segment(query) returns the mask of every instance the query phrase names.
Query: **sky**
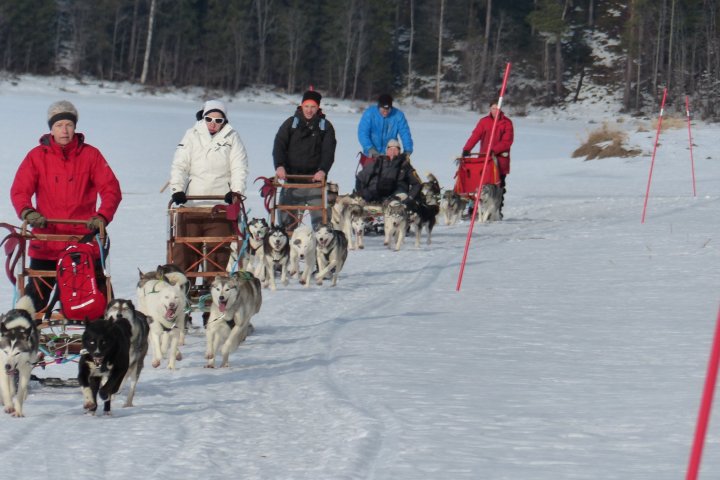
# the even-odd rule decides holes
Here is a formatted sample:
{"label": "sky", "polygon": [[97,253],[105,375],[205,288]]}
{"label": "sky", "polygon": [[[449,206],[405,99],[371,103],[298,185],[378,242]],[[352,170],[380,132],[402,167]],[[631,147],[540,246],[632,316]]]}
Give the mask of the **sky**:
{"label": "sky", "polygon": [[[537,480],[578,479],[678,479],[686,472],[718,308],[720,169],[716,148],[717,126],[693,120],[693,156],[697,195],[693,194],[688,132],[684,127],[664,131],[660,136],[644,224],[641,220],[655,135],[651,119],[617,115],[611,102],[585,102],[570,109],[514,114],[509,96],[503,104],[516,129],[503,221],[474,227],[460,292],[456,287],[469,224],[437,225],[431,246],[407,241],[399,252],[389,251],[378,236],[367,237],[365,250],[351,252],[336,287],[303,287],[296,281],[275,291],[263,290],[263,309],[251,320],[257,330],[230,358],[230,368],[205,370],[203,329],[191,331],[176,371],[144,365],[133,408],[122,408],[127,386],[117,395],[111,417],[84,415],[80,389],[32,385],[23,418],[0,415],[0,457],[5,478],[110,478],[380,480],[442,479]],[[168,177],[174,148],[200,108],[202,92],[190,90],[155,95],[127,85],[22,77],[0,81],[0,130],[3,134],[0,219],[19,225],[7,194],[18,163],[46,130],[46,109],[54,100],[69,99],[79,110],[78,131],[103,152],[120,180],[124,198],[109,232],[112,242],[109,264],[116,296],[134,299],[138,268],[147,271],[166,261],[168,191],[160,192]],[[250,167],[247,205],[250,217],[266,217],[254,178],[272,175],[271,144],[279,125],[293,112],[299,96],[250,89],[228,99],[229,119],[247,145]],[[395,103],[406,113],[416,143],[412,161],[421,176],[431,171],[445,188],[452,187],[456,158],[477,121],[478,113],[400,101]],[[364,103],[323,99],[323,107],[337,131],[338,147],[330,177],[345,194],[352,189],[359,148],[355,132]],[[644,152],[638,157],[587,161],[570,155],[604,121],[629,135],[627,144]],[[720,476],[720,428],[711,421],[700,479]],[[33,372],[40,377],[75,378],[78,364],[69,362]],[[13,293],[10,282],[0,282],[0,301],[11,309]]]}

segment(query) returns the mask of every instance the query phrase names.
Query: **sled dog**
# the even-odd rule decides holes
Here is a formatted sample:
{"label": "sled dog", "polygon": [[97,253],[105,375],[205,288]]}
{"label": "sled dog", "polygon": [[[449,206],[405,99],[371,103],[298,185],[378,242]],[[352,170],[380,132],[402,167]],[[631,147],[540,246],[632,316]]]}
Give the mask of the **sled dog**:
{"label": "sled dog", "polygon": [[82,336],[83,353],[79,363],[78,379],[83,395],[83,406],[87,413],[95,414],[97,410],[98,393],[103,403],[103,412],[106,416],[111,414],[111,398],[119,389],[128,370],[131,332],[131,326],[127,319],[121,317],[114,320],[99,319],[88,323]]}
{"label": "sled dog", "polygon": [[392,198],[385,201],[383,205],[384,229],[384,245],[398,252],[404,241],[408,225],[408,214],[406,205],[396,198]]}
{"label": "sled dog", "polygon": [[286,286],[288,283],[287,273],[290,249],[289,242],[289,238],[284,226],[274,226],[269,229],[265,238],[264,247],[265,279],[264,286],[269,287],[272,291],[276,290],[275,273],[276,268],[281,270],[281,283]]}
{"label": "sled dog", "polygon": [[136,309],[131,300],[115,298],[109,303],[105,313],[105,319],[115,322],[122,318],[129,322],[131,329],[131,334],[129,342],[129,366],[123,382],[129,383],[129,389],[124,407],[132,407],[137,384],[141,372],[144,366],[144,359],[148,351],[148,346],[149,326],[147,318],[144,314]]}
{"label": "sled dog", "polygon": [[322,285],[324,279],[328,274],[332,273],[332,286],[336,286],[339,274],[343,267],[348,254],[348,241],[343,232],[338,230],[333,229],[332,224],[319,224],[315,231],[316,245],[316,254],[318,269],[316,276],[316,281],[317,285]]}
{"label": "sled dog", "polygon": [[[316,241],[314,232],[311,227],[304,225],[300,225],[294,230],[290,240],[290,254],[289,258],[288,275],[299,277],[299,282],[309,288],[312,273],[316,270]],[[304,262],[304,270],[300,273],[300,262]]]}
{"label": "sled dog", "polygon": [[462,215],[468,204],[468,200],[455,193],[453,190],[446,190],[441,197],[440,206],[440,210],[443,214],[446,225],[453,225],[461,219]]}
{"label": "sled dog", "polygon": [[219,349],[222,356],[221,367],[229,367],[229,357],[246,338],[252,327],[250,321],[253,315],[259,312],[262,304],[261,282],[249,272],[238,272],[230,277],[217,276],[212,283],[211,288],[212,304],[206,330],[206,368],[215,368],[215,355]]}
{"label": "sled dog", "polygon": [[[33,365],[38,360],[39,342],[39,335],[34,318],[35,311],[32,300],[26,295],[17,300],[16,307],[0,317],[0,391],[5,412],[15,417],[24,417],[23,405],[26,398]],[[17,375],[17,392],[15,379]]]}
{"label": "sled dog", "polygon": [[231,242],[231,253],[226,270],[229,274],[237,263],[237,270],[244,270],[252,273],[262,281],[265,269],[263,259],[264,240],[269,228],[267,221],[263,218],[252,218],[247,225],[248,239],[242,262],[238,262],[238,242]]}
{"label": "sled dog", "polygon": [[186,304],[186,296],[179,287],[164,280],[149,280],[137,288],[138,310],[146,315],[149,326],[149,342],[152,347],[152,365],[155,369],[160,366],[162,358],[167,354],[168,358],[167,368],[174,369],[176,360],[182,360],[182,355],[178,348],[184,335],[186,316],[185,312]]}
{"label": "sled dog", "polygon": [[[155,271],[151,271],[146,273],[139,271],[140,277],[138,284],[138,288],[142,286],[149,280],[163,280],[179,288],[187,300],[191,286],[190,281],[181,268],[173,264],[166,264],[164,265],[158,265]],[[188,312],[185,317],[185,327],[181,333],[179,342],[180,346],[185,344],[185,336],[187,328],[191,325],[191,317]]]}
{"label": "sled dog", "polygon": [[[408,220],[409,224],[415,233],[415,247],[419,249],[421,236],[423,228],[427,230],[427,244],[431,245],[431,239],[432,231],[436,222],[436,217],[440,207],[436,204],[429,204],[421,190],[417,200],[409,199],[406,201],[408,216]],[[430,197],[430,202],[434,202],[433,197]]]}
{"label": "sled dog", "polygon": [[361,197],[352,195],[343,195],[338,197],[332,208],[332,224],[334,229],[342,231],[346,236],[350,250],[357,248],[364,249],[363,236],[364,236],[365,222],[364,208],[366,204],[365,200]]}
{"label": "sled dog", "polygon": [[439,182],[435,176],[431,173],[427,173],[426,175],[428,179],[427,181],[421,184],[421,193],[424,197],[428,205],[439,205],[440,201],[441,194],[441,190]]}
{"label": "sled dog", "polygon": [[499,185],[487,183],[483,185],[481,190],[479,210],[480,210],[479,218],[480,222],[497,221],[501,220],[500,208],[502,199],[502,189]]}

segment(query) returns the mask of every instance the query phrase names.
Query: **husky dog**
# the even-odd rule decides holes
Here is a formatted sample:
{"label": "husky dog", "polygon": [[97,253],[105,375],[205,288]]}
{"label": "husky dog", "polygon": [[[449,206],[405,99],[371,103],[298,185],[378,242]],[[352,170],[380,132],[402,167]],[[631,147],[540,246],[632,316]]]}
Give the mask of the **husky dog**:
{"label": "husky dog", "polygon": [[443,213],[446,225],[453,225],[459,221],[468,204],[468,200],[455,193],[453,190],[446,190],[442,195],[440,203],[440,211]]}
{"label": "husky dog", "polygon": [[186,304],[186,296],[179,287],[164,280],[149,280],[137,289],[138,309],[146,315],[149,326],[149,342],[152,346],[153,354],[152,366],[156,368],[160,366],[163,356],[168,353],[168,363],[167,368],[174,369],[176,360],[182,360],[182,355],[178,348],[185,329],[186,316],[185,312]]}
{"label": "husky dog", "polygon": [[[406,205],[396,198],[392,198],[385,201],[383,205],[384,229],[384,245],[394,249],[395,251],[399,251],[404,241],[408,225],[408,214]],[[394,237],[394,246],[390,244]]]}
{"label": "husky dog", "polygon": [[144,366],[144,359],[148,350],[149,325],[146,316],[135,308],[131,300],[115,298],[109,303],[105,313],[105,319],[113,321],[120,319],[125,319],[130,323],[131,329],[131,335],[129,345],[129,367],[124,381],[129,382],[129,389],[124,407],[132,407],[135,391],[140,374]]}
{"label": "husky dog", "polygon": [[[0,317],[0,391],[5,412],[15,417],[24,417],[23,404],[26,398],[33,365],[38,360],[39,340],[39,334],[34,319],[35,311],[32,300],[27,296],[23,296],[16,302],[16,307]],[[16,375],[18,380],[16,389]]]}
{"label": "husky dog", "polygon": [[263,259],[264,239],[269,229],[267,222],[264,218],[253,218],[247,223],[248,240],[246,249],[241,263],[237,261],[238,252],[238,242],[231,242],[231,253],[226,270],[229,274],[237,263],[240,267],[236,270],[241,269],[249,272],[253,272],[256,277],[263,279],[265,269]]}
{"label": "husky dog", "polygon": [[331,224],[319,224],[315,231],[318,272],[315,277],[317,285],[322,285],[324,278],[332,272],[332,286],[336,286],[339,274],[343,267],[348,254],[348,241],[343,232],[338,230],[334,230]]}
{"label": "husky dog", "polygon": [[[139,280],[137,285],[138,289],[144,286],[150,280],[162,280],[178,288],[184,296],[187,305],[191,285],[190,281],[181,268],[173,264],[157,265],[156,270],[145,273],[139,270]],[[180,334],[179,344],[184,346],[186,331],[191,322],[191,317],[188,312],[185,316],[184,328]]]}
{"label": "husky dog", "polygon": [[283,285],[288,285],[287,273],[290,249],[288,236],[284,226],[272,226],[265,237],[264,248],[265,278],[264,286],[269,287],[272,291],[276,290],[275,275],[275,271],[278,267],[281,271],[281,281]]}
{"label": "husky dog", "polygon": [[363,236],[364,236],[365,222],[364,208],[366,203],[362,197],[353,195],[344,195],[338,197],[332,208],[332,224],[334,229],[343,231],[347,238],[350,250],[357,248],[364,249]]}
{"label": "husky dog", "polygon": [[222,356],[221,367],[229,367],[229,354],[236,351],[238,347],[246,338],[251,328],[250,319],[261,309],[262,301],[261,282],[249,272],[239,272],[230,277],[217,276],[212,283],[211,288],[212,304],[206,330],[207,347],[205,356],[207,360],[206,368],[214,368],[216,352],[220,349]]}
{"label": "husky dog", "polygon": [[[409,224],[413,229],[415,233],[415,247],[419,249],[421,234],[424,227],[427,231],[427,244],[431,245],[431,239],[432,231],[436,222],[436,217],[440,207],[436,204],[429,204],[421,190],[417,200],[409,199],[406,202],[408,214],[408,220]],[[434,198],[431,196],[429,201],[434,203]]]}
{"label": "husky dog", "polygon": [[421,192],[425,199],[428,205],[439,205],[440,201],[441,194],[441,190],[439,182],[435,176],[431,173],[427,173],[426,175],[428,179],[427,181],[421,184]]}
{"label": "husky dog", "polygon": [[500,210],[502,199],[502,188],[498,185],[489,183],[483,185],[481,189],[479,211],[480,209],[479,218],[480,222],[497,221],[501,220],[502,216]]}
{"label": "husky dog", "polygon": [[[294,230],[290,240],[290,252],[288,268],[288,274],[292,276],[298,276],[300,283],[308,287],[310,286],[310,278],[316,267],[316,241],[314,232],[309,226],[301,225]],[[304,262],[304,270],[300,274],[300,261]]]}
{"label": "husky dog", "polygon": [[127,319],[121,317],[114,320],[99,319],[88,323],[82,336],[83,353],[80,360],[78,378],[84,398],[83,406],[87,412],[94,415],[97,409],[97,401],[98,393],[103,403],[103,411],[105,415],[111,415],[111,398],[119,389],[128,370],[130,360],[129,356],[131,332],[131,326]]}

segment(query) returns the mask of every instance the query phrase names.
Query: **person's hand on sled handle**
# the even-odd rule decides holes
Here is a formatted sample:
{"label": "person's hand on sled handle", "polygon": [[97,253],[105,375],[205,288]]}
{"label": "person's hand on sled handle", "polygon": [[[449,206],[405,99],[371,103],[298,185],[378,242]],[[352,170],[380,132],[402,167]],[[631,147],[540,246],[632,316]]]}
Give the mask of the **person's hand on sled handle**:
{"label": "person's hand on sled handle", "polygon": [[278,180],[284,180],[287,178],[287,174],[285,169],[283,166],[279,166],[276,170],[275,175]]}
{"label": "person's hand on sled handle", "polygon": [[187,197],[185,193],[181,191],[180,192],[176,192],[172,194],[171,199],[176,205],[181,205],[187,203]]}
{"label": "person's hand on sled handle", "polygon": [[462,152],[461,156],[463,157],[467,157],[471,155],[471,152],[468,150],[462,150]]}
{"label": "person's hand on sled handle", "polygon": [[226,193],[224,199],[225,203],[230,204],[234,203],[233,202],[235,192],[231,191],[230,191]]}
{"label": "person's hand on sled handle", "polygon": [[313,181],[318,182],[319,182],[323,181],[326,177],[325,171],[319,170],[314,174],[313,179]]}
{"label": "person's hand on sled handle", "polygon": [[47,218],[37,211],[33,209],[28,208],[21,213],[21,218],[27,222],[31,226],[35,228],[43,228],[47,226]]}
{"label": "person's hand on sled handle", "polygon": [[380,154],[374,147],[370,147],[368,151],[369,156],[373,158],[376,158],[381,155]]}
{"label": "person's hand on sled handle", "polygon": [[89,218],[86,223],[87,228],[92,231],[99,231],[105,227],[107,223],[104,217],[98,214]]}

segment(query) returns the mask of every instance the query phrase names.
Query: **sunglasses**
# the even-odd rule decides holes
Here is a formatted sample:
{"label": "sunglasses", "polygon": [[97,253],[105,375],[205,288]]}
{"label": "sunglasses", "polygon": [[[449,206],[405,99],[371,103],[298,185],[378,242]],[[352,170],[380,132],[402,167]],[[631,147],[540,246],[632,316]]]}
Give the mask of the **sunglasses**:
{"label": "sunglasses", "polygon": [[203,118],[207,123],[211,123],[213,122],[217,124],[222,124],[226,122],[226,119],[224,118],[215,118],[207,116]]}

